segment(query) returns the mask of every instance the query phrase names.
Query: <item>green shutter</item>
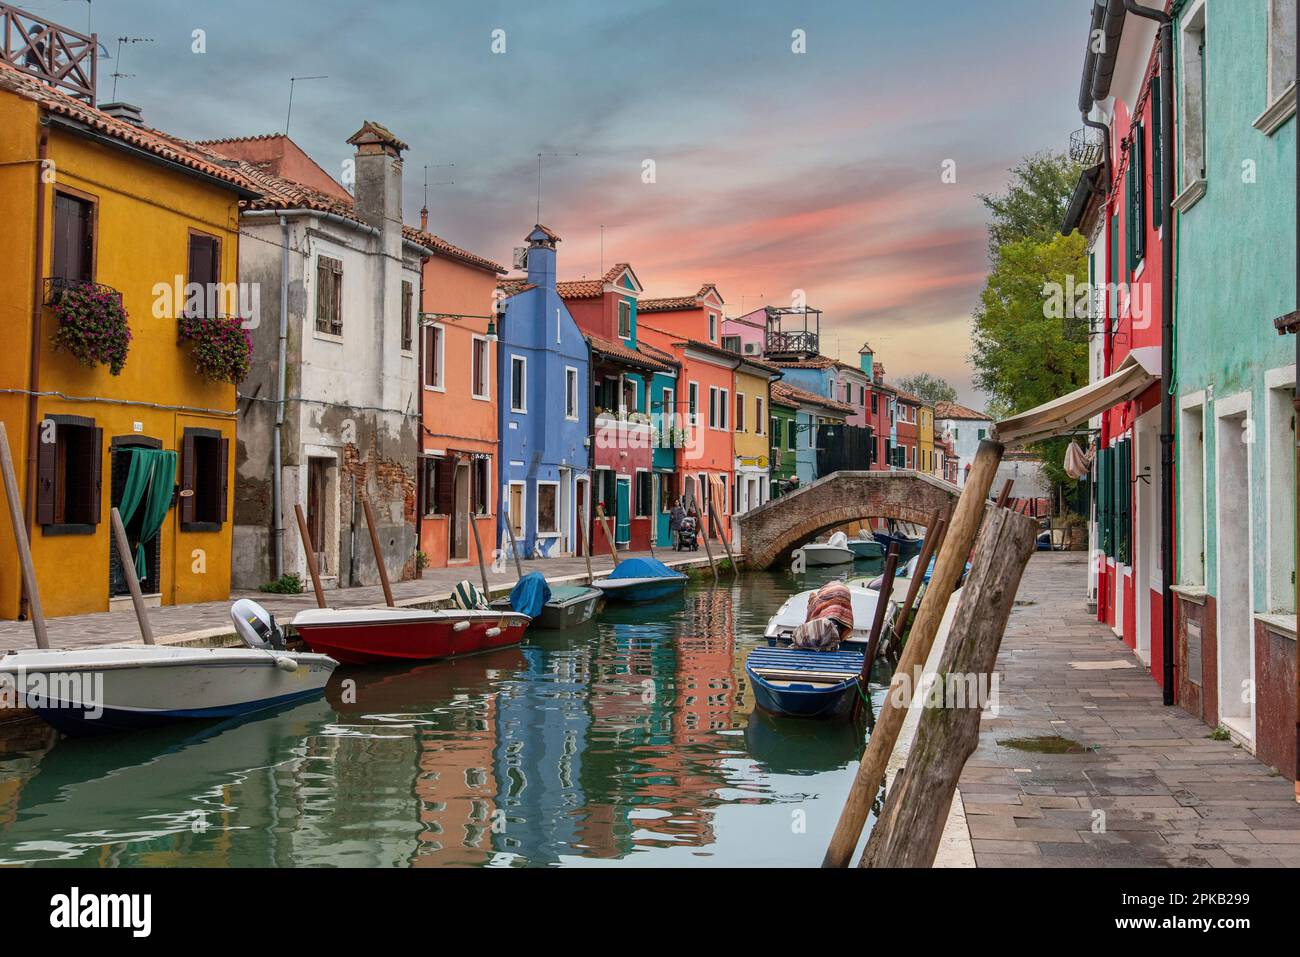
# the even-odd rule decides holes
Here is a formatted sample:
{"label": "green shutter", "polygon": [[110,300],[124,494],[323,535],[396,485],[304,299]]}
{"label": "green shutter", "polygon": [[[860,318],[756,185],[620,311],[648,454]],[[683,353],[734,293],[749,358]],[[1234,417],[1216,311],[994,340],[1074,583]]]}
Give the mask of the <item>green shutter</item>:
{"label": "green shutter", "polygon": [[1135,265],[1143,259],[1145,251],[1146,207],[1145,169],[1146,156],[1145,152],[1146,138],[1145,124],[1137,123],[1134,134],[1134,185],[1135,189],[1134,208]]}
{"label": "green shutter", "polygon": [[1126,438],[1116,443],[1115,484],[1115,497],[1117,505],[1115,516],[1115,557],[1119,564],[1131,564],[1132,485],[1131,472],[1131,440]]}
{"label": "green shutter", "polygon": [[1100,534],[1100,548],[1107,557],[1113,556],[1113,531],[1112,508],[1113,495],[1112,464],[1113,450],[1109,447],[1099,450],[1098,469],[1098,522]]}
{"label": "green shutter", "polygon": [[1163,209],[1162,150],[1162,125],[1163,121],[1161,97],[1161,85],[1159,76],[1153,77],[1151,98],[1152,106],[1152,216],[1151,220],[1153,229],[1159,229],[1162,224]]}

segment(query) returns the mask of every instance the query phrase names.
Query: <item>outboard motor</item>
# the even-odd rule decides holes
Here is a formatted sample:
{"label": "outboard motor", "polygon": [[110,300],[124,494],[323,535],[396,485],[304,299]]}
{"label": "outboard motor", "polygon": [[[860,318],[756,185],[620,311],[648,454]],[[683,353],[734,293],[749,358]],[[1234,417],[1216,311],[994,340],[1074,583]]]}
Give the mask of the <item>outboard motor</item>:
{"label": "outboard motor", "polygon": [[232,605],[230,612],[236,632],[248,647],[260,650],[282,650],[286,648],[283,633],[272,615],[257,603],[248,599],[240,599]]}

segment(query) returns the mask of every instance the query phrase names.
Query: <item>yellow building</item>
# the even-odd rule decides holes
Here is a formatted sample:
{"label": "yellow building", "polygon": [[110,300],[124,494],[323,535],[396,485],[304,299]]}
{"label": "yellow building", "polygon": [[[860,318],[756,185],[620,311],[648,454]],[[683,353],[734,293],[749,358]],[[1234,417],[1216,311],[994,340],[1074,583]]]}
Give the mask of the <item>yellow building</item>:
{"label": "yellow building", "polygon": [[732,502],[734,514],[741,514],[766,502],[770,496],[771,475],[770,464],[770,382],[780,376],[779,369],[753,357],[740,358],[734,373],[733,389],[735,398],[735,410],[733,419],[735,468]]}
{"label": "yellow building", "polygon": [[[119,103],[96,109],[88,60],[96,46],[49,24],[82,59],[67,75],[49,74],[30,55],[0,61],[0,235],[0,327],[6,331],[0,357],[0,415],[9,435],[45,613],[54,616],[109,610],[127,590],[111,542],[110,508],[121,503],[149,602],[165,604],[221,599],[229,595],[236,386],[198,371],[191,341],[179,335],[178,316],[197,317],[204,336],[218,330],[243,336],[237,323],[223,319],[239,308],[237,280],[239,200],[257,195],[245,179],[196,146],[143,126],[136,108]],[[74,306],[89,302],[111,318],[114,303],[125,310],[131,339],[116,375],[101,352],[82,364],[68,336]],[[22,610],[21,576],[8,518],[0,526],[0,618],[14,619]],[[192,298],[195,291],[225,293],[219,301]]]}
{"label": "yellow building", "polygon": [[936,457],[934,435],[934,406],[929,404],[921,404],[918,413],[918,470],[925,473],[942,477],[941,469]]}

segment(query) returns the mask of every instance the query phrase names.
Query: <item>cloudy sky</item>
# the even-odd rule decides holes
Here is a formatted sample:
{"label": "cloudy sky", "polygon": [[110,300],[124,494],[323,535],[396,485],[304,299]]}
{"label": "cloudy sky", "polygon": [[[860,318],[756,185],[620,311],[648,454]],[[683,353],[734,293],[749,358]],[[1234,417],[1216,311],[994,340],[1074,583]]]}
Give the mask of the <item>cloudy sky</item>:
{"label": "cloudy sky", "polygon": [[[988,264],[983,210],[975,194],[1003,189],[1007,169],[1029,151],[1064,148],[1079,119],[1073,108],[1091,0],[381,0],[29,0],[19,5],[78,29],[91,23],[114,59],[101,64],[101,100],[107,100],[117,71],[117,97],[140,105],[149,124],[194,139],[284,131],[290,76],[327,75],[296,86],[290,135],[336,176],[351,150],[344,141],[366,119],[379,120],[407,142],[406,221],[417,223],[427,164],[432,231],[505,264],[536,218],[538,152],[542,157],[541,219],[561,236],[561,279],[599,275],[602,262],[630,261],[651,295],[687,294],[706,281],[717,283],[732,315],[766,304],[788,304],[796,288],[824,312],[823,350],[853,362],[864,339],[871,342],[893,379],[925,369],[951,380],[966,403],[983,403],[970,386],[968,323]],[[807,52],[792,52],[795,30],[803,31]],[[206,52],[193,52],[195,29],[204,31]],[[948,160],[955,164],[955,184],[940,179]],[[653,160],[654,183],[644,182],[645,160]],[[504,31],[504,52],[493,52],[497,30]],[[121,35],[153,40],[120,47]]]}

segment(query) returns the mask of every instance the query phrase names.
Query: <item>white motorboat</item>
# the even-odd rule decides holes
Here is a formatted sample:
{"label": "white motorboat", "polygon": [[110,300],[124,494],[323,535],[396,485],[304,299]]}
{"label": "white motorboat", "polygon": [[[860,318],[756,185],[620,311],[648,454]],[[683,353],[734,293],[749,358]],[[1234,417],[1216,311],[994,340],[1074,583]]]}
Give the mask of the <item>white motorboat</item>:
{"label": "white motorboat", "polygon": [[68,650],[42,649],[11,652],[0,658],[0,691],[7,692],[54,727],[69,734],[131,729],[180,720],[223,719],[256,712],[320,695],[338,662],[325,655],[286,651],[275,620],[254,602],[240,599],[230,612],[245,647],[199,648],[149,645]]}
{"label": "white motorboat", "polygon": [[[806,621],[809,602],[817,590],[807,590],[791,596],[770,619],[764,634],[771,641],[789,641],[795,629]],[[865,647],[868,642],[877,607],[878,592],[859,585],[855,587],[851,582],[849,587],[854,615],[854,629],[844,644]],[[892,603],[886,613],[885,624],[886,628],[890,625],[894,611]]]}
{"label": "white motorboat", "polygon": [[849,563],[854,560],[854,552],[850,549],[847,535],[842,532],[836,532],[824,543],[812,542],[801,547],[806,566],[823,566]]}

